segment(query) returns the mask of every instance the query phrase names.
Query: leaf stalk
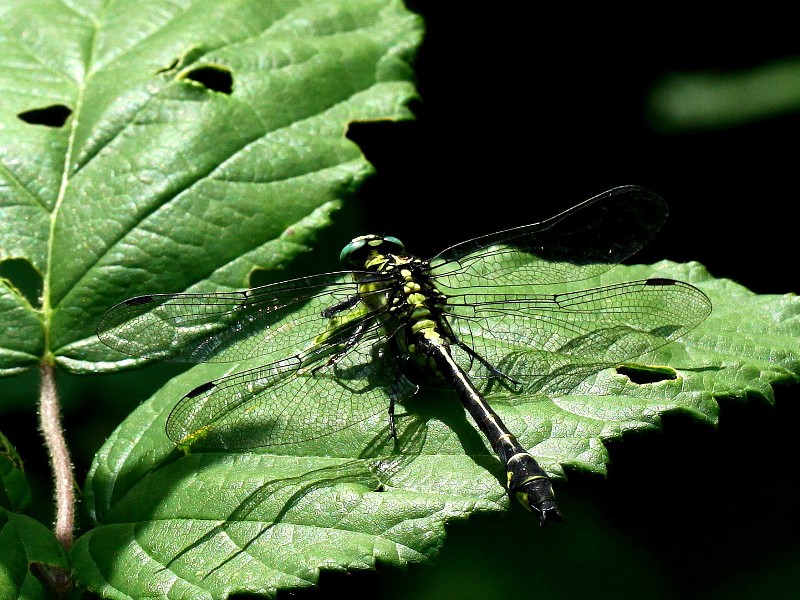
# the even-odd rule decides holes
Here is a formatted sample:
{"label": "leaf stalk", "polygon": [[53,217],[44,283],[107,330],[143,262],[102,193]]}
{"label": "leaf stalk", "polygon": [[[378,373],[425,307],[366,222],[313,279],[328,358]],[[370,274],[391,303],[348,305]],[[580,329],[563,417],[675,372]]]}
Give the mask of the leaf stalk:
{"label": "leaf stalk", "polygon": [[75,515],[75,498],[73,480],[73,469],[63,430],[58,396],[55,381],[55,366],[51,363],[42,363],[40,367],[41,383],[39,411],[40,425],[50,457],[51,467],[55,481],[56,509],[55,536],[66,550],[72,546]]}

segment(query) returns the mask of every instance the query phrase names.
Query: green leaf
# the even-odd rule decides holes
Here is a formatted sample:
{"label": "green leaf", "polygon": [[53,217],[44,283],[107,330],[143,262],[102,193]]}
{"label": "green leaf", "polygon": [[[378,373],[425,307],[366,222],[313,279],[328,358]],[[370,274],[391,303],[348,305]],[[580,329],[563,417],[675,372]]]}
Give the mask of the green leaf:
{"label": "green leaf", "polygon": [[51,593],[33,573],[48,570],[52,572],[67,573],[69,569],[66,556],[61,546],[46,526],[32,518],[0,508],[0,597],[7,598],[43,599],[52,598]]}
{"label": "green leaf", "polygon": [[29,505],[31,498],[31,490],[26,479],[22,461],[15,449],[4,435],[0,432],[0,508],[18,511]]}
{"label": "green leaf", "polygon": [[[10,375],[26,369],[37,361],[44,351],[44,336],[41,319],[35,308],[30,305],[23,295],[19,293],[12,283],[7,280],[0,278],[0,327],[3,331],[0,335],[0,375]],[[0,257],[2,253],[2,245],[0,245]]]}
{"label": "green leaf", "polygon": [[761,65],[745,71],[671,73],[655,82],[648,94],[648,112],[650,120],[655,128],[665,133],[677,133],[727,128],[797,112],[800,108],[800,57],[788,57]]}
{"label": "green leaf", "polygon": [[308,248],[317,230],[325,226],[342,198],[352,193],[372,170],[357,146],[344,136],[353,121],[411,118],[407,105],[415,96],[409,63],[421,39],[421,21],[395,0],[253,2],[249,0],[190,0],[174,3],[133,1],[64,3],[51,0],[26,0],[2,7],[0,83],[5,93],[0,110],[0,266],[7,260],[26,260],[43,279],[41,306],[34,306],[8,280],[0,280],[0,373],[15,373],[51,353],[59,364],[76,371],[97,371],[133,363],[98,343],[94,330],[105,309],[124,298],[151,290],[203,290],[245,287],[253,269],[277,269]]}
{"label": "green leaf", "polygon": [[[496,511],[509,507],[502,466],[452,394],[431,389],[405,400],[398,409],[398,451],[391,445],[385,414],[363,424],[356,435],[337,434],[310,442],[238,453],[221,451],[181,454],[164,434],[166,418],[176,401],[195,386],[225,373],[259,365],[259,359],[236,365],[200,365],[172,381],[126,420],[99,453],[87,481],[84,498],[99,526],[79,539],[72,554],[80,581],[110,597],[157,595],[168,586],[177,596],[223,598],[236,590],[266,593],[314,585],[320,569],[349,570],[373,568],[378,561],[399,566],[430,561],[443,543],[446,522],[480,511]],[[759,297],[729,280],[714,280],[698,265],[663,262],[652,266],[621,267],[582,283],[582,288],[652,277],[672,277],[695,284],[708,294],[715,306],[712,316],[682,339],[636,360],[640,370],[676,374],[639,385],[613,368],[593,375],[579,392],[561,396],[534,396],[513,404],[498,396],[488,398],[504,421],[553,476],[563,476],[563,465],[603,473],[607,456],[603,441],[628,431],[657,427],[664,411],[682,411],[714,423],[718,409],[716,398],[772,397],[772,384],[798,381],[800,362],[796,341],[800,328],[800,301],[795,295]],[[531,518],[531,535],[538,528]]]}
{"label": "green leaf", "polygon": [[49,529],[40,522],[17,512],[29,503],[31,492],[22,467],[22,460],[4,436],[0,433],[0,598],[50,598],[49,592],[32,572],[57,569],[64,573],[68,572],[68,563],[63,549]]}
{"label": "green leaf", "polygon": [[52,597],[51,593],[33,573],[33,571],[54,570],[65,574],[69,569],[67,559],[61,546],[50,531],[41,523],[29,517],[0,508],[0,597],[7,598],[44,599]]}

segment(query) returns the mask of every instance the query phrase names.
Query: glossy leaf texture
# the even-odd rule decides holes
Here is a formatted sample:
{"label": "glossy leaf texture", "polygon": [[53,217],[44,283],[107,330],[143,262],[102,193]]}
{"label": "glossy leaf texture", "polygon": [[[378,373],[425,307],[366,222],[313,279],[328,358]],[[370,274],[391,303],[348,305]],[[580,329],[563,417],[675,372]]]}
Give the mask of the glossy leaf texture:
{"label": "glossy leaf texture", "polygon": [[150,290],[215,290],[246,287],[252,270],[277,268],[304,250],[342,198],[354,191],[372,169],[356,145],[344,136],[353,121],[411,118],[408,104],[415,96],[410,65],[422,35],[422,22],[399,2],[373,0],[257,2],[246,0],[190,0],[172,3],[123,0],[111,3],[88,0],[75,3],[29,0],[5,5],[0,22],[0,84],[4,90],[0,118],[0,270],[6,261],[24,260],[42,281],[42,298],[32,298],[21,291],[21,283],[0,273],[0,373],[14,373],[52,353],[58,363],[78,372],[116,368],[124,358],[100,344],[94,333],[101,314],[118,300]]}

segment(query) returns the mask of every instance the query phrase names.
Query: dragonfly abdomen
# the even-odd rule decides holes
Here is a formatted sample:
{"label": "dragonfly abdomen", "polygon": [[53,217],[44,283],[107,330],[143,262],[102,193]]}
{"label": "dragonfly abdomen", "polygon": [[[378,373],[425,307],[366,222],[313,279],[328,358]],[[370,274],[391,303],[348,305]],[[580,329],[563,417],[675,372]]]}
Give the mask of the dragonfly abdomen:
{"label": "dragonfly abdomen", "polygon": [[538,514],[541,526],[550,521],[562,521],[563,517],[556,504],[552,485],[547,475],[532,456],[519,442],[475,387],[467,375],[454,360],[447,342],[430,335],[426,337],[425,333],[418,334],[417,342],[424,353],[432,358],[438,371],[451,385],[478,427],[487,438],[505,467],[509,492],[513,492],[524,507]]}

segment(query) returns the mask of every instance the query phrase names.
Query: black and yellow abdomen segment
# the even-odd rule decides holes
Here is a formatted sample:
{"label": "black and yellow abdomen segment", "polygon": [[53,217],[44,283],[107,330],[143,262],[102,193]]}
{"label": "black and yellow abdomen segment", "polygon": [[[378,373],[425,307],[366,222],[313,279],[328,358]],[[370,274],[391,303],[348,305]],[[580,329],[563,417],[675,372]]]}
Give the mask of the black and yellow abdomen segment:
{"label": "black and yellow abdomen segment", "polygon": [[551,521],[562,521],[563,517],[556,504],[552,485],[547,475],[532,456],[518,441],[474,386],[468,377],[454,361],[447,345],[440,342],[435,342],[425,349],[433,358],[439,371],[451,384],[478,427],[487,438],[505,467],[508,487],[526,509],[538,514],[541,526]]}
{"label": "black and yellow abdomen segment", "polygon": [[[507,434],[511,439],[508,444],[500,442],[500,449],[496,445],[495,450],[506,465],[508,490],[515,494],[519,502],[530,511],[539,513],[542,526],[550,520],[559,521],[564,520],[555,502],[555,496],[551,481],[529,452],[524,451],[512,434]],[[511,453],[510,459],[504,458]]]}

